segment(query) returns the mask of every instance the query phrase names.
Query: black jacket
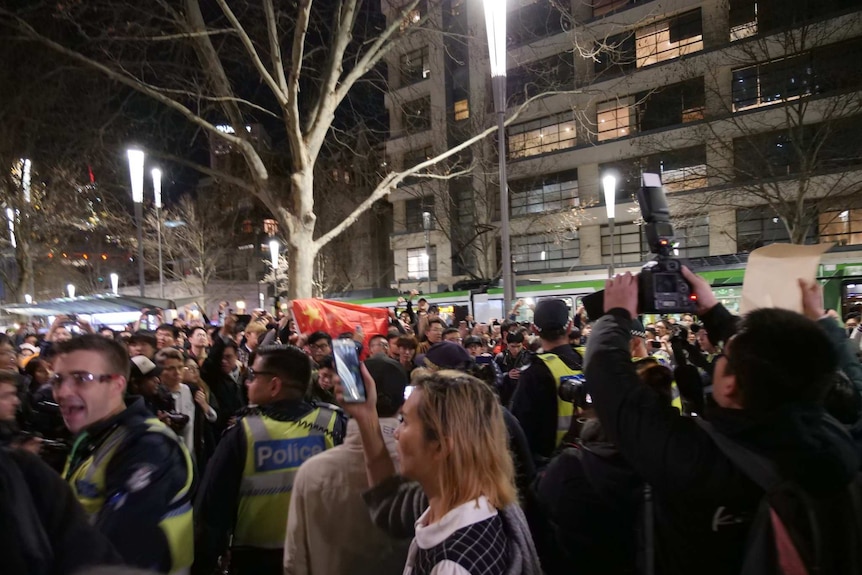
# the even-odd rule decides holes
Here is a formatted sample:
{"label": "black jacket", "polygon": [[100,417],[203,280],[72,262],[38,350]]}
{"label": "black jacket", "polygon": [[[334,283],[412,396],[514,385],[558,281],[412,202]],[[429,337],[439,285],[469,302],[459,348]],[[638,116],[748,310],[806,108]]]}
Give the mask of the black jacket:
{"label": "black jacket", "polygon": [[121,559],[105,537],[89,524],[85,513],[74,497],[68,485],[52,470],[32,454],[22,451],[0,449],[0,554],[3,564],[3,574],[10,575],[72,574],[87,566],[121,564]]}
{"label": "black jacket", "polygon": [[[511,402],[511,411],[519,421],[527,438],[533,455],[539,460],[551,457],[557,446],[557,392],[556,383],[547,366],[539,359],[532,354],[530,366],[523,371]],[[581,369],[582,357],[567,343],[546,351],[557,355],[568,366],[573,369]]]}
{"label": "black jacket", "polygon": [[550,575],[567,575],[571,573],[582,575],[632,575],[637,572],[638,531],[641,527],[644,483],[614,446],[605,440],[598,421],[592,420],[583,427],[580,445],[568,447],[553,458],[534,484],[540,510],[546,520],[542,532],[534,535],[544,570]]}
{"label": "black jacket", "polygon": [[239,412],[246,404],[245,391],[241,382],[237,382],[222,370],[221,364],[226,344],[220,335],[216,335],[210,352],[201,366],[201,377],[208,386],[218,405],[217,414],[217,419],[214,425],[215,441],[219,441],[222,434],[227,428],[228,420]]}
{"label": "black jacket", "polygon": [[[170,503],[187,481],[187,469],[181,448],[177,442],[159,433],[143,433],[132,438],[119,448],[111,459],[106,472],[106,503],[95,516],[93,525],[109,539],[127,564],[164,572],[171,568],[171,556],[167,540],[158,525],[164,515],[168,512]],[[144,426],[144,420],[152,417],[141,398],[133,398],[127,408],[118,415],[93,425],[81,432],[76,439],[69,458],[69,468],[66,479],[101,445],[118,426],[133,427]]]}
{"label": "black jacket", "polygon": [[[738,572],[751,518],[763,492],[732,464],[694,420],[682,416],[639,382],[629,352],[631,319],[625,310],[613,309],[594,325],[587,354],[586,385],[606,432],[638,474],[654,487],[656,507],[656,557],[659,573],[715,575]],[[707,415],[715,430],[774,460],[784,478],[795,480],[805,490],[816,493],[842,488],[853,478],[859,467],[859,459],[849,436],[818,407],[791,405],[759,418],[744,410],[716,409]],[[709,322],[727,313],[721,309],[712,311],[703,318],[711,337],[732,328]]]}
{"label": "black jacket", "polygon": [[[195,502],[195,561],[192,573],[210,575],[216,566],[218,558],[227,550],[229,536],[234,527],[239,503],[239,495],[247,453],[247,440],[243,425],[239,422],[226,431],[209,462]],[[251,410],[244,414],[261,414],[282,421],[294,421],[306,416],[315,406],[304,401],[282,401]],[[283,554],[281,549],[271,551],[256,549],[253,553],[243,556],[234,551],[233,556],[234,564],[240,562],[248,567],[243,572],[269,572],[275,567],[281,573]],[[346,421],[339,416],[333,433],[335,444],[342,443],[346,429]],[[257,560],[257,570],[249,564],[249,560]],[[285,523],[288,510],[284,509]]]}

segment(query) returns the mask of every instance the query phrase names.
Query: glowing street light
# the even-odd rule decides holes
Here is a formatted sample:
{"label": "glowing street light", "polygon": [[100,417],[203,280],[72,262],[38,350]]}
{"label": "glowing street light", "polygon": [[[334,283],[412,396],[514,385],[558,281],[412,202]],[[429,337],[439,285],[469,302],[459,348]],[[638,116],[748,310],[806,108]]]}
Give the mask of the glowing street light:
{"label": "glowing street light", "polygon": [[515,284],[512,272],[509,220],[509,204],[506,165],[505,123],[506,101],[506,25],[507,11],[506,0],[484,0],[487,33],[495,112],[497,116],[498,132],[498,144],[501,233],[502,275],[504,294],[504,313],[508,313],[508,308],[513,304],[515,297]]}
{"label": "glowing street light", "polygon": [[161,298],[165,298],[164,289],[164,278],[162,252],[162,236],[161,229],[162,225],[161,216],[162,201],[161,190],[161,180],[162,174],[160,169],[154,168],[151,172],[153,180],[153,185],[155,200],[155,207],[157,222],[158,256],[159,279],[160,293]]}
{"label": "glowing street light", "polygon": [[145,155],[143,151],[136,149],[128,149],[127,153],[129,164],[131,186],[134,205],[135,216],[137,227],[138,253],[138,273],[140,296],[145,298],[145,289],[142,224],[143,217],[142,208],[143,197],[144,167]]}
{"label": "glowing street light", "polygon": [[274,313],[277,318],[278,312],[278,284],[279,244],[278,240],[274,238],[270,240],[269,245],[271,256],[271,263],[273,272],[274,294]]}
{"label": "glowing street light", "polygon": [[614,273],[615,247],[615,207],[616,185],[616,178],[612,175],[605,175],[602,180],[607,215],[609,226],[610,252],[610,264],[608,269],[609,277],[613,277]]}

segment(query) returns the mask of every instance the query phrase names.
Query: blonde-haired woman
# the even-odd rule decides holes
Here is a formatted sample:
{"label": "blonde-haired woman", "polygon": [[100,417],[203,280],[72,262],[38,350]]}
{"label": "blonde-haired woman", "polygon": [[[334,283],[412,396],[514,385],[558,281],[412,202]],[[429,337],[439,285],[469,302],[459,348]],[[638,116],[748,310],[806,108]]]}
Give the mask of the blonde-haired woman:
{"label": "blonde-haired woman", "polygon": [[487,384],[461,372],[447,370],[419,373],[412,381],[414,388],[402,409],[403,419],[395,434],[402,476],[397,476],[381,435],[375,408],[376,392],[374,382],[363,368],[369,400],[362,404],[345,404],[345,408],[359,423],[371,491],[364,496],[376,523],[396,537],[415,534],[404,569],[404,575],[491,575],[540,574],[541,570],[524,517],[517,504],[517,495],[513,479],[514,474],[502,412],[496,396]]}

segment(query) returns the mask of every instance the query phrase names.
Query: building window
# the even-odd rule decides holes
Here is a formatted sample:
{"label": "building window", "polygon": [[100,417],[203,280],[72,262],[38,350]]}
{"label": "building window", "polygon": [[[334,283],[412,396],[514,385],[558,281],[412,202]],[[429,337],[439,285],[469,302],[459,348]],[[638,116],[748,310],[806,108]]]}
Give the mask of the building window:
{"label": "building window", "polygon": [[569,209],[579,206],[577,171],[573,170],[536,179],[524,180],[516,180],[509,183],[510,195],[511,217],[517,217]]}
{"label": "building window", "polygon": [[431,126],[431,114],[430,97],[428,96],[406,103],[403,108],[402,115],[402,123],[405,129],[412,133],[428,130]]}
{"label": "building window", "polygon": [[819,215],[819,234],[820,242],[834,242],[840,245],[855,245],[862,244],[862,209],[849,209],[845,210],[824,212]]}
{"label": "building window", "polygon": [[600,17],[623,8],[630,5],[641,3],[645,0],[592,0],[591,3],[593,17]]}
{"label": "building window", "polygon": [[469,99],[462,99],[454,102],[453,108],[453,112],[455,121],[460,121],[468,119],[470,114],[469,109]]}
{"label": "building window", "polygon": [[[783,243],[790,243],[790,238],[788,230],[782,221],[772,209],[767,206],[761,206],[756,208],[746,209],[738,209],[736,213],[737,225],[737,252],[749,252],[765,245],[778,242]],[[816,243],[816,225],[811,225],[804,243]]]}
{"label": "building window", "polygon": [[[674,229],[673,249],[671,255],[678,257],[703,257],[709,255],[709,225],[708,216],[698,216],[691,218],[681,218],[672,222]],[[614,264],[626,264],[639,263],[650,259],[651,249],[646,238],[646,227],[631,223],[615,225],[614,236]],[[611,241],[608,225],[602,225],[600,230],[601,236],[601,251],[603,264],[609,264],[611,259],[610,249]]]}
{"label": "building window", "polygon": [[729,0],[729,8],[730,42],[746,38],[755,35],[758,29],[757,22],[757,4],[756,0]]}
{"label": "building window", "polygon": [[674,18],[644,27],[637,30],[635,36],[637,67],[643,67],[684,56],[698,51],[703,50],[701,12],[699,8],[674,17]]}
{"label": "building window", "polygon": [[417,280],[436,280],[437,276],[436,246],[430,246],[430,250],[426,252],[425,248],[407,249],[407,278]]}
{"label": "building window", "polygon": [[599,142],[629,136],[633,131],[634,108],[633,110],[634,97],[625,97],[623,98],[598,104],[597,109],[597,138]]}
{"label": "building window", "polygon": [[820,47],[805,53],[740,68],[733,70],[732,98],[734,111],[765,106],[814,94],[822,94],[837,90],[858,89],[862,83],[862,39],[855,39]]}
{"label": "building window", "polygon": [[597,53],[595,57],[594,70],[597,75],[603,73],[616,74],[635,69],[637,62],[635,36],[631,31],[609,37],[600,45],[596,46]]}
{"label": "building window", "polygon": [[557,90],[569,90],[574,88],[574,57],[572,52],[562,52],[553,56],[525,64],[508,71],[506,78],[508,99],[508,105],[510,106],[524,103],[527,99],[548,91]]}
{"label": "building window", "polygon": [[273,236],[278,234],[279,227],[277,221],[273,219],[263,219],[263,229],[264,233],[268,236]]}
{"label": "building window", "polygon": [[556,2],[545,0],[536,0],[538,1],[525,2],[517,9],[510,10],[507,19],[507,26],[508,46],[512,47],[525,45],[534,41],[557,34],[569,29],[569,21],[561,13]]}
{"label": "building window", "polygon": [[407,169],[415,166],[433,157],[433,146],[428,146],[405,152],[403,159],[403,169]]}
{"label": "building window", "polygon": [[575,121],[572,114],[562,114],[560,115],[547,117],[509,127],[507,131],[507,146],[509,159],[514,159],[528,157],[563,149],[572,148],[576,145]]}
{"label": "building window", "polygon": [[672,222],[674,227],[675,237],[673,243],[673,255],[679,257],[691,258],[698,257],[705,257],[709,255],[709,220],[708,216],[699,216],[688,218],[682,218]]}
{"label": "building window", "polygon": [[429,48],[425,46],[423,47],[403,54],[400,58],[401,80],[401,85],[404,86],[419,82],[430,77],[431,72],[429,54]]}
{"label": "building window", "polygon": [[550,234],[534,234],[536,235],[516,236],[511,237],[512,252],[515,273],[525,273],[560,270],[568,270],[580,264],[579,239],[558,238]]}
{"label": "building window", "polygon": [[424,212],[428,212],[431,214],[430,229],[435,229],[435,223],[434,196],[425,196],[425,197],[408,200],[406,202],[406,212],[405,225],[406,231],[411,233],[424,231]]}
{"label": "building window", "polygon": [[[614,245],[614,264],[639,263],[648,259],[649,249],[642,227],[632,223],[624,223],[615,225],[613,241]],[[600,229],[601,239],[601,248],[602,264],[611,264],[611,238],[608,225],[602,225]]]}
{"label": "building window", "polygon": [[[405,14],[400,26],[401,31],[403,31],[419,22],[427,13],[427,6],[425,0],[422,0],[412,9]],[[402,9],[406,7],[413,2],[406,2]]]}
{"label": "building window", "polygon": [[704,119],[705,99],[705,92],[703,78],[699,77],[694,79],[664,87],[652,91],[640,93],[636,95],[639,132],[648,131],[700,120]]}

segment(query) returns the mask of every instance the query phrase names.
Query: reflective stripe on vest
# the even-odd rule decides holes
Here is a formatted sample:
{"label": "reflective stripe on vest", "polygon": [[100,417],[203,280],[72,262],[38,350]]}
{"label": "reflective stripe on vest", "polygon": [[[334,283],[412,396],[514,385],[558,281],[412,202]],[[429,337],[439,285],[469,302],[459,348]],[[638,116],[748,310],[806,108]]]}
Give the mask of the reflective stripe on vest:
{"label": "reflective stripe on vest", "polygon": [[570,369],[556,354],[546,353],[537,355],[549,369],[554,380],[557,392],[556,396],[557,408],[557,422],[556,445],[560,444],[570,428],[574,414],[575,408],[573,404],[562,400],[559,396],[559,391],[562,381],[568,378],[583,378],[582,371]]}
{"label": "reflective stripe on vest", "polygon": [[[180,572],[191,567],[194,555],[193,511],[189,500],[190,490],[193,484],[194,468],[189,452],[173,431],[156,418],[147,418],[138,433],[159,433],[169,438],[176,443],[182,452],[186,469],[186,479],[183,486],[172,499],[165,514],[161,518],[158,525],[164,534],[169,548],[173,573]],[[88,514],[91,522],[94,522],[107,500],[106,485],[106,473],[112,458],[119,448],[133,438],[132,433],[138,431],[119,425],[97,449],[72,472],[68,480],[73,492]]]}
{"label": "reflective stripe on vest", "polygon": [[302,463],[314,455],[334,446],[332,435],[338,416],[335,411],[319,406],[298,421],[279,421],[265,416],[253,415],[242,419],[247,444],[246,459],[240,488],[238,509],[233,541],[234,545],[271,549],[283,548],[291,493],[296,472]]}

